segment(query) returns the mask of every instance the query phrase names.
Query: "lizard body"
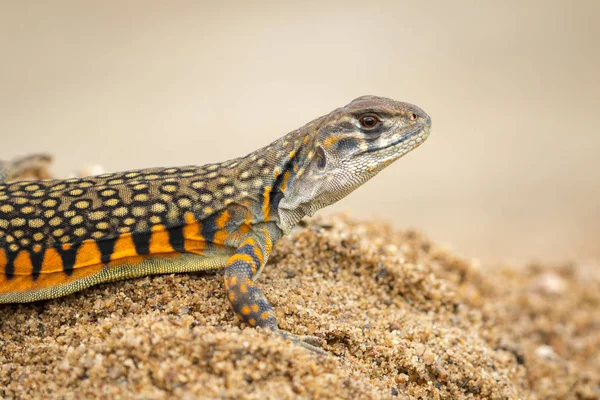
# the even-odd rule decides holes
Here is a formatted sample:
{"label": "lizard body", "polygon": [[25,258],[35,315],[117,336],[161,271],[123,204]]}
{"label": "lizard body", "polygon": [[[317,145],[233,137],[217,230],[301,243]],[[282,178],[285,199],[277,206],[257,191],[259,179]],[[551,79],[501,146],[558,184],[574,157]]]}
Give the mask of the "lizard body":
{"label": "lizard body", "polygon": [[[274,311],[255,282],[279,238],[288,233],[301,218],[344,197],[389,164],[422,143],[429,135],[431,120],[419,107],[385,98],[363,96],[246,156],[215,164],[129,171],[76,179],[23,181],[0,183],[0,303],[18,303],[60,297],[99,283],[154,274],[224,269],[227,296],[236,315],[249,325],[278,330]],[[0,178],[11,174],[0,167]],[[296,339],[294,335],[282,332],[284,336]]]}

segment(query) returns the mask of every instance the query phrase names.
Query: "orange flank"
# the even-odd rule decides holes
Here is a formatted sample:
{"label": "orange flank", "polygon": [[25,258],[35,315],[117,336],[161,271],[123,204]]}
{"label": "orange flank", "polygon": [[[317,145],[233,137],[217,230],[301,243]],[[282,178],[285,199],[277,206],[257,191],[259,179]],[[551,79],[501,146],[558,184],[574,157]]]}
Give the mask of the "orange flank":
{"label": "orange flank", "polygon": [[[10,280],[4,272],[8,262],[8,256],[5,249],[0,249],[0,294],[19,292],[30,292],[66,284],[91,276],[106,268],[125,264],[134,265],[139,263],[149,256],[168,257],[173,257],[179,254],[170,243],[169,232],[164,225],[157,225],[152,228],[149,243],[149,255],[138,255],[132,233],[125,233],[115,239],[114,246],[107,266],[102,261],[102,254],[98,243],[94,240],[84,240],[77,249],[73,269],[66,273],[63,268],[63,260],[61,256],[61,251],[67,251],[75,247],[73,243],[65,243],[57,248],[51,248],[45,249],[39,273],[34,279],[32,259],[33,254],[40,252],[41,248],[19,251],[13,261],[14,269]],[[202,235],[200,222],[196,221],[191,213],[185,215],[185,224],[182,229],[185,251],[194,254],[203,255],[206,248],[206,241]],[[225,227],[230,218],[229,212],[223,212],[217,221],[222,237],[216,238],[215,244],[223,244],[227,234]]]}
{"label": "orange flank", "polygon": [[69,277],[62,272],[42,273],[34,282],[30,275],[15,275],[8,281],[5,274],[0,274],[0,294],[19,292],[28,292],[46,288],[53,287],[69,283],[92,275],[98,272],[103,268],[103,264],[98,264],[84,268],[75,269]]}

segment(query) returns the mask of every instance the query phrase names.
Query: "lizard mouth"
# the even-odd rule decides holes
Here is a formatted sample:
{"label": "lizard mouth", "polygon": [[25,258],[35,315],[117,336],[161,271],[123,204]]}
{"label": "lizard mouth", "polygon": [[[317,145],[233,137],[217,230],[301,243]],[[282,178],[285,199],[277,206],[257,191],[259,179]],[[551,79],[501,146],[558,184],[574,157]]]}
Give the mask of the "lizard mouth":
{"label": "lizard mouth", "polygon": [[382,147],[378,147],[370,148],[358,154],[358,155],[377,152],[396,147],[399,145],[416,136],[422,136],[427,137],[428,130],[428,126],[421,126],[423,127],[416,128],[409,131],[396,140]]}

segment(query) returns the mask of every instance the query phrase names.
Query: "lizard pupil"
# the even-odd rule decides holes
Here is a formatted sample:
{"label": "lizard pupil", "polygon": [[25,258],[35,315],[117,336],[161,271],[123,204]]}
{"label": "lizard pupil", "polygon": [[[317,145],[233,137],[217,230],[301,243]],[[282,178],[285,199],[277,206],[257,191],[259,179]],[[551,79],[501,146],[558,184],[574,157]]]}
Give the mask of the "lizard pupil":
{"label": "lizard pupil", "polygon": [[376,126],[379,122],[379,120],[376,116],[368,115],[367,116],[363,116],[359,121],[361,125],[365,128],[372,128]]}

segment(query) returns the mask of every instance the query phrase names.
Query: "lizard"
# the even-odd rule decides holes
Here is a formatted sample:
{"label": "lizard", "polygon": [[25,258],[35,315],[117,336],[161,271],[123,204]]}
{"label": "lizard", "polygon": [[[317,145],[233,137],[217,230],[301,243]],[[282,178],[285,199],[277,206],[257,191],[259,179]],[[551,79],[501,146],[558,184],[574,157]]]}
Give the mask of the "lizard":
{"label": "lizard", "polygon": [[[256,282],[278,240],[285,235],[304,217],[343,198],[393,162],[424,142],[430,134],[431,119],[422,109],[414,105],[377,96],[362,96],[267,145],[245,156],[218,163],[167,168],[144,169],[62,180],[50,179],[0,182],[0,303],[23,303],[65,296],[100,283],[158,274],[222,270],[227,298],[234,313],[247,325],[278,332],[284,337],[316,351],[314,338],[279,330],[274,310]],[[9,169],[0,165],[0,177],[16,176]]]}

